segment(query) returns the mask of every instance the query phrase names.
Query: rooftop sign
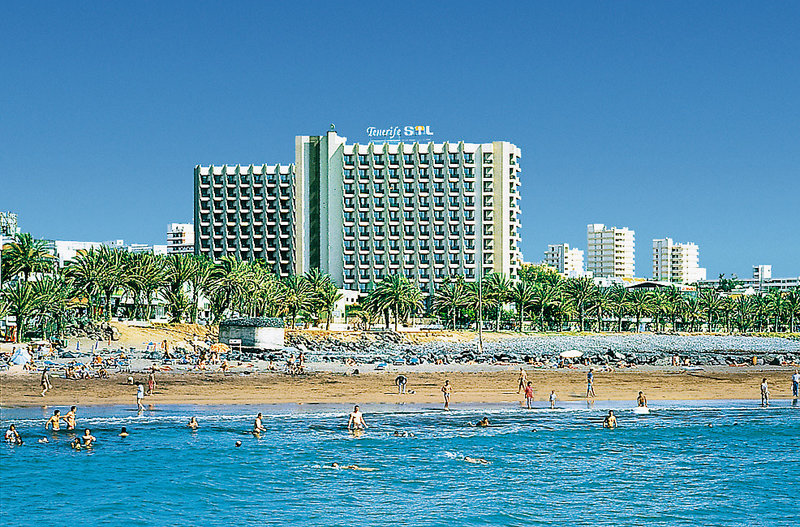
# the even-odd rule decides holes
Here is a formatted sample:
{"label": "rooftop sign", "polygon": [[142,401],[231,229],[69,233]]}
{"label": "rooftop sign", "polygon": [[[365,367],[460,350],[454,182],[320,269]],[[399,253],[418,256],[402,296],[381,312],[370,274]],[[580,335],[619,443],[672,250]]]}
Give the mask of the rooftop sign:
{"label": "rooftop sign", "polygon": [[368,127],[366,130],[368,137],[372,139],[380,139],[392,141],[399,141],[405,138],[431,137],[434,135],[429,125],[409,125],[405,126],[394,126],[387,128]]}

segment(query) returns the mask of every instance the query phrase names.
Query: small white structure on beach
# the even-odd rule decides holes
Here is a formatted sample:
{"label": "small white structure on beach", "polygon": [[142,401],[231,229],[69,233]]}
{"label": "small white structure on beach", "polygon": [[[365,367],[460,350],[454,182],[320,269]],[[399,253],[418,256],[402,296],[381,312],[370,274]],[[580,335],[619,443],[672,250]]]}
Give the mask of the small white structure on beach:
{"label": "small white structure on beach", "polygon": [[285,331],[283,319],[278,318],[241,318],[225,320],[219,324],[219,341],[235,348],[241,347],[242,349],[255,351],[266,350],[277,350],[285,347]]}

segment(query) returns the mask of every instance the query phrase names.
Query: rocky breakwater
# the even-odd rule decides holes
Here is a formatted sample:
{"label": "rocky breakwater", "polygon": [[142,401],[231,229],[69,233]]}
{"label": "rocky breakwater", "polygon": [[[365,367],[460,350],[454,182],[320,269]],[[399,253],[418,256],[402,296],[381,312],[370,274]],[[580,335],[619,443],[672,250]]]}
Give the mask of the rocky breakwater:
{"label": "rocky breakwater", "polygon": [[754,356],[758,364],[782,365],[800,362],[800,341],[786,338],[745,336],[638,334],[576,336],[548,335],[494,339],[484,343],[483,352],[479,352],[476,340],[469,342],[453,342],[445,337],[437,341],[435,337],[424,343],[415,342],[415,336],[386,331],[382,332],[366,332],[346,338],[329,335],[306,335],[299,333],[287,335],[287,344],[305,353],[311,361],[338,362],[352,359],[360,363],[430,363],[440,361],[446,363],[486,363],[507,362],[514,363],[531,362],[554,363],[562,351],[579,350],[595,364],[624,362],[630,364],[669,365],[675,355],[695,365],[751,364]]}
{"label": "rocky breakwater", "polygon": [[65,336],[73,338],[88,338],[94,340],[109,340],[116,341],[120,339],[120,334],[118,329],[107,322],[101,322],[97,323],[82,321],[78,321],[73,325],[66,327],[64,331]]}

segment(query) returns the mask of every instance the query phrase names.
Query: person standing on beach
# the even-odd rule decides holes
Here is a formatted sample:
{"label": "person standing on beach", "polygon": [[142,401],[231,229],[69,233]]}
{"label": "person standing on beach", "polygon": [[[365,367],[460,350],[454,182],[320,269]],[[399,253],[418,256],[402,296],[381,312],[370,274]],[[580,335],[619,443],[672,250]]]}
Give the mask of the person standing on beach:
{"label": "person standing on beach", "polygon": [[150,372],[148,376],[148,386],[147,395],[152,395],[156,385],[155,376],[155,367],[153,367]]}
{"label": "person standing on beach", "polygon": [[398,388],[398,394],[405,394],[406,392],[406,385],[408,380],[407,377],[401,374],[396,377],[395,382],[395,383]]}
{"label": "person standing on beach", "polygon": [[145,393],[144,387],[142,384],[138,384],[137,389],[136,397],[137,407],[138,411],[143,411],[144,407],[142,403]]}
{"label": "person standing on beach", "polygon": [[590,369],[587,375],[587,393],[586,397],[596,397],[595,393],[593,388],[594,368],[590,368]]}
{"label": "person standing on beach", "polygon": [[637,406],[640,407],[647,407],[647,400],[642,391],[641,390],[638,394],[637,401]]}
{"label": "person standing on beach", "polygon": [[441,389],[444,397],[444,409],[449,411],[449,406],[450,398],[452,391],[452,387],[447,379]]}
{"label": "person standing on beach", "polygon": [[71,406],[69,411],[63,418],[66,422],[67,426],[67,430],[74,430],[76,425],[75,416],[76,418],[76,406]]}
{"label": "person standing on beach", "polygon": [[532,405],[534,394],[533,385],[532,387],[532,382],[528,381],[525,387],[524,392],[526,401],[527,409],[532,409]]}
{"label": "person standing on beach", "polygon": [[40,384],[42,389],[41,396],[44,397],[47,391],[52,388],[50,381],[49,372],[49,368],[45,367],[42,373]]}
{"label": "person standing on beach", "polygon": [[555,402],[557,398],[557,397],[554,390],[551,390],[551,392],[549,396],[550,406],[551,410],[555,408]]}
{"label": "person standing on beach", "polygon": [[520,367],[518,383],[518,394],[523,390],[525,390],[528,381],[527,380],[527,375],[523,368],[524,367]]}
{"label": "person standing on beach", "polygon": [[798,393],[800,390],[800,371],[796,369],[792,377],[792,394],[794,398],[798,398]]}
{"label": "person standing on beach", "polygon": [[48,420],[45,425],[45,429],[49,429],[52,425],[52,430],[56,431],[60,430],[60,421],[63,417],[60,414],[60,410],[54,410],[53,414]]}
{"label": "person standing on beach", "polygon": [[349,416],[348,425],[348,430],[359,430],[368,428],[364,419],[363,414],[360,410],[357,404]]}
{"label": "person standing on beach", "polygon": [[768,386],[767,379],[763,377],[761,385],[761,404],[763,408],[769,406],[769,398],[770,394]]}

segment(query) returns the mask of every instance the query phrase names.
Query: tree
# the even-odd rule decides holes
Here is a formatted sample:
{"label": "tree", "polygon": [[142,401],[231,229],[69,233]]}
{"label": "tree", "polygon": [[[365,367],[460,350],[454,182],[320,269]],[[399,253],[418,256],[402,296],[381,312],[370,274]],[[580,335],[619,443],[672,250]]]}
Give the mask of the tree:
{"label": "tree", "polygon": [[574,305],[578,314],[580,330],[584,331],[584,317],[585,309],[590,306],[597,294],[597,288],[591,278],[585,277],[567,280],[565,289],[565,293],[567,297]]}
{"label": "tree", "polygon": [[603,318],[605,313],[610,309],[612,302],[611,293],[608,288],[597,288],[595,294],[591,300],[592,306],[596,313],[597,323],[597,328],[598,332],[603,332]]}
{"label": "tree", "polygon": [[630,296],[627,289],[623,285],[616,284],[610,288],[608,295],[609,295],[609,310],[613,313],[617,320],[617,331],[621,333],[623,319],[630,309]]}
{"label": "tree", "polygon": [[452,321],[452,329],[455,330],[456,326],[456,318],[459,311],[467,306],[469,294],[465,287],[463,280],[455,280],[443,283],[436,292],[433,305],[436,311],[447,313]]}
{"label": "tree", "polygon": [[653,293],[654,292],[638,289],[629,292],[630,308],[636,319],[636,326],[635,331],[639,332],[641,318],[646,315],[651,313],[655,306],[655,297]]}
{"label": "tree", "polygon": [[383,279],[368,295],[368,303],[371,300],[375,306],[383,311],[387,311],[393,314],[395,330],[397,332],[399,325],[399,319],[406,317],[422,307],[423,306],[421,290],[406,277],[398,275],[392,275]]}
{"label": "tree", "polygon": [[329,274],[321,272],[317,267],[307,272],[304,277],[310,289],[310,294],[306,308],[312,316],[315,322],[315,326],[319,325],[320,314],[325,308],[323,298],[326,291],[331,287],[336,288]]}
{"label": "tree", "polygon": [[519,331],[523,332],[524,314],[525,308],[533,303],[534,299],[534,289],[530,282],[524,281],[520,281],[515,283],[512,289],[511,298],[515,305],[519,319]]}
{"label": "tree", "polygon": [[[11,243],[7,243],[2,249],[3,253],[3,263],[7,266],[3,273],[4,280],[17,275],[22,274],[24,281],[28,282],[31,273],[47,272],[53,269],[55,262],[55,257],[46,251],[46,243],[42,240],[36,240],[28,233],[22,233],[16,235]],[[7,271],[9,275],[5,276]]]}
{"label": "tree", "polygon": [[76,291],[87,296],[87,315],[90,320],[96,320],[96,314],[95,306],[99,303],[101,291],[102,277],[106,270],[102,261],[98,250],[92,248],[88,250],[79,251],[73,259],[66,264],[65,271],[66,275],[73,278]]}
{"label": "tree", "polygon": [[795,316],[800,313],[800,287],[797,287],[787,293],[785,299],[785,303],[786,311],[789,317],[789,323],[788,332],[795,332]]}
{"label": "tree", "polygon": [[337,289],[335,285],[331,284],[325,288],[319,296],[319,300],[326,317],[326,331],[330,331],[330,323],[332,318],[332,314],[336,304],[343,296],[341,292]]}
{"label": "tree", "polygon": [[37,311],[37,294],[32,284],[27,281],[17,281],[2,291],[9,313],[16,318],[17,334],[16,342],[22,342],[24,339],[25,326],[27,321]]}
{"label": "tree", "polygon": [[291,328],[295,329],[295,323],[297,315],[308,306],[311,300],[312,291],[311,287],[303,276],[295,275],[290,275],[283,280],[283,283],[286,295],[284,301],[290,317],[291,323]]}
{"label": "tree", "polygon": [[503,307],[509,300],[512,288],[512,282],[502,273],[492,273],[485,277],[485,291],[483,295],[485,300],[489,306],[494,306],[496,312],[495,331],[500,331],[500,320]]}
{"label": "tree", "polygon": [[552,282],[550,281],[543,281],[535,284],[533,291],[533,304],[539,308],[539,313],[538,315],[541,331],[545,331],[544,316],[545,312],[548,308],[559,304],[563,291],[563,281]]}
{"label": "tree", "polygon": [[106,320],[110,320],[112,316],[111,300],[114,293],[120,288],[126,284],[127,278],[125,275],[127,253],[121,250],[102,246],[97,253],[97,257],[99,261],[100,272],[97,278],[97,284],[104,299],[104,315]]}
{"label": "tree", "polygon": [[65,320],[71,308],[75,293],[72,281],[59,275],[45,277],[32,283],[33,292],[35,297],[35,312],[39,319],[42,330],[43,338],[48,338],[47,332],[48,320],[52,320],[55,325],[55,334],[60,339]]}
{"label": "tree", "polygon": [[713,324],[715,315],[720,309],[722,303],[720,294],[714,290],[709,288],[707,289],[701,289],[699,297],[699,303],[706,316],[707,330],[710,332],[714,330],[714,326]]}

